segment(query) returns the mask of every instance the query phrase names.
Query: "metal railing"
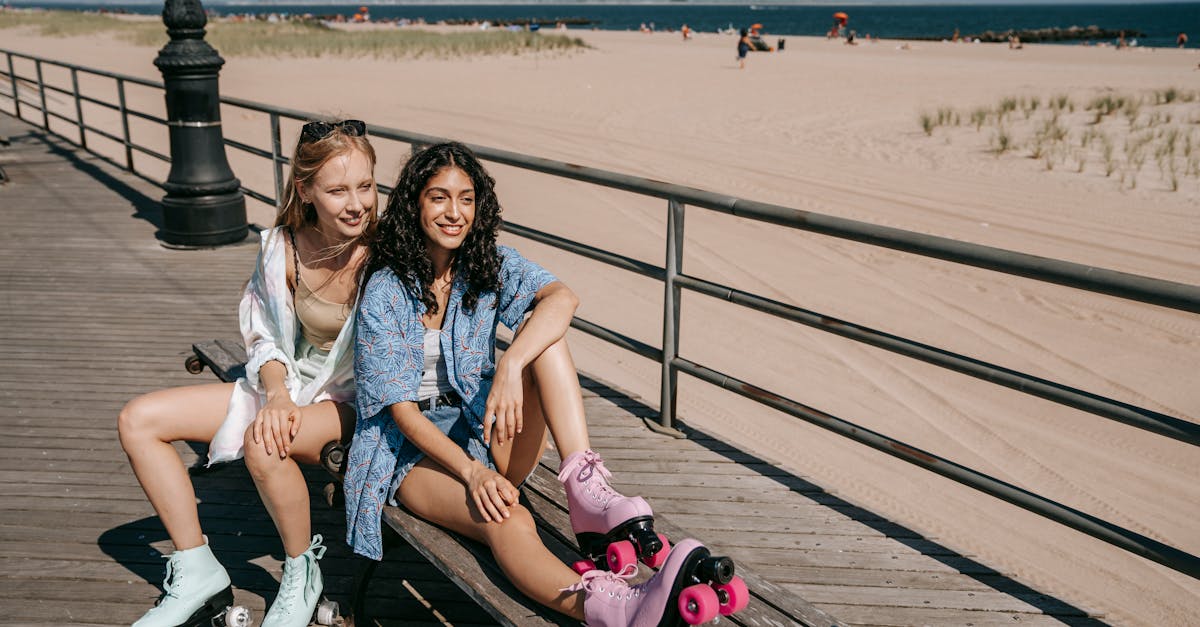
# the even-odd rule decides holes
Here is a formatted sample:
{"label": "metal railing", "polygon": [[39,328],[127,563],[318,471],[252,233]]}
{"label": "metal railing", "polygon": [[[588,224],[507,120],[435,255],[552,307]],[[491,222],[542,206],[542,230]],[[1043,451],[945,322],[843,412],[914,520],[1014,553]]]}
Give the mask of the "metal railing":
{"label": "metal railing", "polygon": [[[495,163],[665,200],[667,217],[665,261],[661,267],[511,222],[503,225],[507,232],[664,283],[663,342],[658,348],[578,317],[571,327],[661,364],[660,429],[673,432],[678,376],[682,372],[921,467],[1196,578],[1200,578],[1200,558],[1163,543],[977,471],[679,356],[680,296],[685,289],[860,342],[1196,446],[1200,446],[1200,425],[963,355],[692,276],[682,272],[685,208],[693,207],[1036,280],[1193,313],[1200,313],[1199,287],[845,219],[722,195],[693,188],[482,146],[470,146],[480,158]],[[127,108],[124,87],[128,83],[162,89],[161,83],[59,62],[1,49],[5,53],[14,114],[24,120],[23,105],[38,110],[45,130],[50,131],[51,117],[77,126],[79,138],[61,137],[147,180],[152,180],[134,168],[133,150],[167,162],[168,157],[130,140],[129,116],[164,125],[166,120]],[[280,120],[303,121],[319,117],[312,113],[223,96],[222,104],[267,114],[270,125],[271,148],[267,151],[227,137],[226,146],[270,161],[275,189],[273,194],[242,187],[246,195],[273,206],[283,191],[285,157],[281,150]],[[79,93],[79,72],[115,80],[120,104],[114,105]],[[82,104],[86,102],[120,112],[122,137],[84,123]],[[371,136],[419,146],[442,142],[443,138],[372,125]],[[124,165],[96,152],[86,144],[89,131],[125,146]],[[71,70],[72,89],[46,85],[41,74],[44,63]],[[46,90],[74,97],[75,119],[47,109]],[[15,73],[14,57],[34,62],[37,82]],[[39,98],[22,100],[18,87],[21,83],[32,84]]]}

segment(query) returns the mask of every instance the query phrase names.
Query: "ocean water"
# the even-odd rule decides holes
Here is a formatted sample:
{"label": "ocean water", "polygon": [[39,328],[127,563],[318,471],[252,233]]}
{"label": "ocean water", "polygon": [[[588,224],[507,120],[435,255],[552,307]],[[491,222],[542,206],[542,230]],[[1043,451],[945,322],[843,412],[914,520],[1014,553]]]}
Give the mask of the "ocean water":
{"label": "ocean water", "polygon": [[[1109,30],[1130,29],[1147,33],[1137,41],[1141,46],[1174,47],[1178,32],[1187,32],[1191,40],[1188,47],[1200,47],[1200,2],[1153,3],[1134,1],[1121,4],[884,5],[857,4],[841,5],[722,5],[673,2],[662,4],[451,4],[429,5],[405,4],[368,5],[373,18],[421,18],[427,21],[474,19],[504,20],[529,19],[549,25],[562,18],[588,19],[589,25],[572,27],[608,30],[636,30],[643,24],[653,24],[656,29],[677,29],[686,22],[693,30],[711,32],[725,28],[742,28],[760,22],[766,34],[822,35],[829,29],[835,10],[849,13],[849,25],[861,36],[867,34],[884,38],[949,38],[956,28],[964,35],[987,31],[1095,25]],[[228,3],[206,2],[205,7],[219,14],[240,13],[280,13],[351,16],[359,4],[337,4]],[[12,5],[89,10],[104,8],[151,14],[161,13],[161,4],[34,2],[16,0]]]}

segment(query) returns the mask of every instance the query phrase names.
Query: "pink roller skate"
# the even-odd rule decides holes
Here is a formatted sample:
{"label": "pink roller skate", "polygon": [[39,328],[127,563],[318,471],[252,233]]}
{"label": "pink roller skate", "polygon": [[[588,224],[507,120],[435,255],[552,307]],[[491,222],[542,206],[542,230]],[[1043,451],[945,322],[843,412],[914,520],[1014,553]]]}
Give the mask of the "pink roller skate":
{"label": "pink roller skate", "polygon": [[581,574],[597,568],[620,572],[628,565],[635,565],[639,559],[651,567],[661,566],[667,558],[670,546],[665,536],[653,530],[653,513],[648,503],[641,497],[626,497],[615,491],[607,482],[611,475],[598,454],[590,450],[575,453],[563,460],[558,477],[566,489],[571,524],[582,552],[590,558],[573,564],[575,570]]}
{"label": "pink roller skate", "polygon": [[568,591],[585,590],[584,608],[585,621],[589,627],[676,627],[706,623],[719,615],[729,615],[744,609],[749,601],[748,589],[742,579],[734,575],[734,562],[727,557],[714,557],[699,541],[686,539],[674,547],[662,568],[649,581],[631,586],[625,580],[637,573],[636,564],[630,564],[621,572],[594,570],[582,575],[581,581],[569,587]]}

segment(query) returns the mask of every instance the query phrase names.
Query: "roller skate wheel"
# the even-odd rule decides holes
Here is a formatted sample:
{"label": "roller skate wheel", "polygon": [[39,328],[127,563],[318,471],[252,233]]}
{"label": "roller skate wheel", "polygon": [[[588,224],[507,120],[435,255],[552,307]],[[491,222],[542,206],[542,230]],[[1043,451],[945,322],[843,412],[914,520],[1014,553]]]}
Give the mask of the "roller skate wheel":
{"label": "roller skate wheel", "polygon": [[694,577],[699,581],[703,581],[715,585],[728,583],[735,576],[736,566],[732,559],[722,556],[711,556],[702,559],[697,565]]}
{"label": "roller skate wheel", "polygon": [[225,627],[250,627],[252,624],[252,614],[250,609],[243,606],[233,606],[226,609],[223,619]]}
{"label": "roller skate wheel", "polygon": [[708,622],[717,616],[720,604],[715,590],[707,585],[703,584],[696,584],[683,589],[678,598],[678,608],[681,617],[688,625],[697,625]]}
{"label": "roller skate wheel", "polygon": [[726,584],[718,584],[713,587],[717,595],[720,613],[727,616],[742,610],[748,605],[750,597],[748,589],[742,577],[735,576]]}
{"label": "roller skate wheel", "polygon": [[339,617],[339,606],[337,602],[325,600],[322,600],[318,605],[315,612],[316,623],[325,626],[332,626]]}
{"label": "roller skate wheel", "polygon": [[185,370],[191,374],[200,374],[204,368],[204,363],[197,357],[194,355],[185,359]]}
{"label": "roller skate wheel", "polygon": [[592,559],[585,559],[583,560],[579,560],[573,563],[572,567],[578,574],[582,575],[598,568],[596,564]]}
{"label": "roller skate wheel", "polygon": [[671,546],[667,538],[664,534],[658,533],[658,537],[662,543],[662,547],[657,553],[642,560],[646,565],[656,569],[661,567],[665,563],[670,551]]}
{"label": "roller skate wheel", "polygon": [[626,566],[632,564],[636,566],[638,559],[637,553],[635,548],[631,542],[627,540],[623,540],[612,544],[608,548],[606,554],[607,565],[610,571],[615,572],[622,572]]}
{"label": "roller skate wheel", "polygon": [[324,445],[320,453],[320,461],[323,467],[331,474],[335,476],[340,477],[342,473],[346,454],[345,448],[338,440],[333,440]]}

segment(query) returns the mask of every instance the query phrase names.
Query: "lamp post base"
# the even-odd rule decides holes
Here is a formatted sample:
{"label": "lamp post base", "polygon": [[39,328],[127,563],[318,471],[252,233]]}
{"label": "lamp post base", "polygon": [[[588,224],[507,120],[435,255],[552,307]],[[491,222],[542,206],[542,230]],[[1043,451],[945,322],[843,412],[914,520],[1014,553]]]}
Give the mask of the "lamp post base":
{"label": "lamp post base", "polygon": [[176,197],[169,195],[162,199],[164,221],[162,230],[157,234],[164,247],[179,249],[208,248],[239,243],[247,239],[249,228],[247,223],[244,197],[239,191],[220,195]]}

